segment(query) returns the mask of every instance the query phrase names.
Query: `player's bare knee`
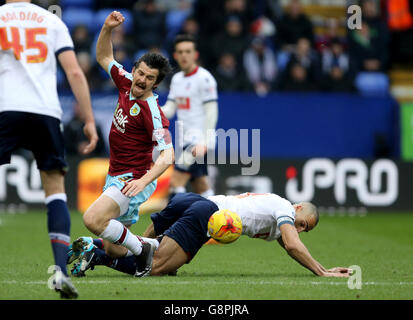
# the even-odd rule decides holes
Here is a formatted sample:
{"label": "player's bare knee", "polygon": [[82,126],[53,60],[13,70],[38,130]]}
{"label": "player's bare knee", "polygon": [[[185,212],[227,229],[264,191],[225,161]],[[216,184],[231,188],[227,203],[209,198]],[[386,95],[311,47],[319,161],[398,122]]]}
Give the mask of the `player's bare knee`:
{"label": "player's bare knee", "polygon": [[105,229],[105,224],[106,226],[104,219],[103,219],[97,214],[92,210],[88,210],[84,213],[83,218],[83,222],[87,229],[96,235],[100,235]]}

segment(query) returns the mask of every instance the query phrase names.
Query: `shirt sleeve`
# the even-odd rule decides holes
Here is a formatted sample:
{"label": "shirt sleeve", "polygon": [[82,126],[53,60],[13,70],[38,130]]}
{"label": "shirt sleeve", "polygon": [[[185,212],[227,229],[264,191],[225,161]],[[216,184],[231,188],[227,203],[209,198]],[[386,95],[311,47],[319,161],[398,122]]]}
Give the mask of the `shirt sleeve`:
{"label": "shirt sleeve", "polygon": [[126,71],[123,66],[114,60],[109,64],[107,71],[117,88],[121,90],[129,90],[131,87],[132,81],[133,79],[132,74]]}
{"label": "shirt sleeve", "polygon": [[56,33],[56,37],[54,51],[56,56],[60,54],[62,52],[68,50],[73,50],[74,48],[74,44],[67,27],[59,18],[59,22],[57,24]]}
{"label": "shirt sleeve", "polygon": [[157,103],[156,98],[149,98],[148,101],[149,109],[144,111],[146,114],[144,118],[144,125],[148,133],[151,137],[158,151],[166,150],[173,147],[171,135],[168,129],[169,127],[169,121],[164,115]]}
{"label": "shirt sleeve", "polygon": [[212,101],[216,101],[218,100],[217,87],[217,83],[213,76],[209,73],[208,73],[204,75],[201,81],[201,91],[202,103],[207,103]]}
{"label": "shirt sleeve", "polygon": [[295,212],[293,207],[291,208],[285,207],[287,208],[283,208],[280,210],[276,210],[275,215],[275,216],[277,223],[277,227],[279,227],[284,224],[287,223],[293,225],[294,225],[295,219]]}
{"label": "shirt sleeve", "polygon": [[167,100],[170,100],[175,102],[175,87],[174,82],[175,84],[174,76],[171,81],[169,93],[167,97]]}

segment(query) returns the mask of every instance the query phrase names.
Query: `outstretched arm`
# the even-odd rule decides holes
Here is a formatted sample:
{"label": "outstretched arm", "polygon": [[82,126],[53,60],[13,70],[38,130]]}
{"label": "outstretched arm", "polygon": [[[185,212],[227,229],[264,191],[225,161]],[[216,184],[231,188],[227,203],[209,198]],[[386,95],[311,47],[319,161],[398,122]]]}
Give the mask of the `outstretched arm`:
{"label": "outstretched arm", "polygon": [[114,12],[110,13],[106,19],[99,35],[96,47],[96,57],[97,61],[104,70],[107,71],[110,63],[114,60],[113,53],[113,49],[111,39],[111,34],[113,29],[123,23],[125,19],[121,13],[117,11],[112,11]]}
{"label": "outstretched arm", "polygon": [[312,271],[315,275],[319,276],[332,277],[347,277],[351,274],[351,270],[347,268],[334,268],[329,270],[325,269],[322,265],[313,258],[306,247],[301,241],[299,237],[298,233],[296,229],[293,225],[289,224],[284,224],[280,226],[281,235],[283,236],[279,240],[279,242],[284,248],[290,256],[303,266]]}

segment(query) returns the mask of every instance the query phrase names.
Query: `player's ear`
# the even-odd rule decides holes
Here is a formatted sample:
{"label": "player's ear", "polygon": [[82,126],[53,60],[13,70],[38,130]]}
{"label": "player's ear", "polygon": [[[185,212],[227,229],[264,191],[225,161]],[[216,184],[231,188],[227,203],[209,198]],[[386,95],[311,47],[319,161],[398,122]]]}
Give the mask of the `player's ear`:
{"label": "player's ear", "polygon": [[197,51],[195,51],[195,59],[198,60],[199,58],[199,52]]}

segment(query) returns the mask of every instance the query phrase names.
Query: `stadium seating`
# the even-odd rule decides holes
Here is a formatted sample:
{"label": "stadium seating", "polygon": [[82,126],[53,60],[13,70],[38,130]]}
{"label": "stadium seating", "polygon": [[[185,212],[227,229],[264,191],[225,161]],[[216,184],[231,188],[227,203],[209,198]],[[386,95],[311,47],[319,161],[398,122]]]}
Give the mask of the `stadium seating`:
{"label": "stadium seating", "polygon": [[132,32],[133,28],[133,17],[132,13],[128,10],[124,9],[101,9],[96,12],[96,14],[94,24],[94,32],[99,32],[100,29],[109,14],[113,11],[118,11],[122,13],[122,14],[125,18],[124,24],[124,29],[126,33],[128,33]]}
{"label": "stadium seating", "polygon": [[60,0],[60,5],[63,9],[74,8],[86,8],[93,9],[94,5],[94,0]]}
{"label": "stadium seating", "polygon": [[66,24],[70,32],[72,32],[74,28],[78,25],[85,25],[90,31],[94,31],[95,25],[96,24],[94,11],[90,9],[84,8],[70,8],[63,10],[62,16],[63,20]]}
{"label": "stadium seating", "polygon": [[167,40],[172,40],[179,31],[182,25],[185,20],[189,15],[191,11],[189,10],[172,10],[167,13],[166,18]]}
{"label": "stadium seating", "polygon": [[280,71],[286,70],[285,69],[290,59],[290,53],[285,51],[281,51],[281,50],[277,53],[276,54],[277,60],[277,64]]}
{"label": "stadium seating", "polygon": [[355,81],[355,85],[361,94],[367,96],[385,96],[389,94],[389,80],[388,76],[384,73],[378,72],[361,72],[357,74]]}

